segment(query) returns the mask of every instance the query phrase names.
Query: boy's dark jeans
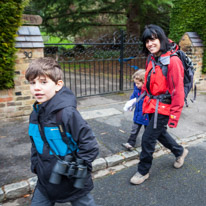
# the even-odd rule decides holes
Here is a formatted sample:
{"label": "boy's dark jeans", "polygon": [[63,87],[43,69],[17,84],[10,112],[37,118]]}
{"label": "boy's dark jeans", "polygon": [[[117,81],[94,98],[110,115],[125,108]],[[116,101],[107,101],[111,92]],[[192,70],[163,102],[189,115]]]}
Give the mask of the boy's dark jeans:
{"label": "boy's dark jeans", "polygon": [[157,128],[155,129],[153,128],[154,124],[154,114],[149,114],[150,119],[149,124],[146,128],[142,137],[142,151],[140,155],[140,161],[138,165],[138,172],[143,175],[147,174],[152,166],[153,154],[155,150],[155,147],[157,140],[164,146],[170,150],[175,156],[176,157],[181,156],[183,152],[183,148],[182,146],[177,144],[176,142],[170,135],[167,131],[167,125],[169,118],[169,116],[158,114],[157,124]]}
{"label": "boy's dark jeans", "polygon": [[[35,188],[35,189],[32,199],[31,206],[53,206],[56,204],[52,202],[40,192],[38,188]],[[93,198],[91,194],[89,192],[88,194],[72,202],[71,203],[72,206],[98,206],[95,203]]]}

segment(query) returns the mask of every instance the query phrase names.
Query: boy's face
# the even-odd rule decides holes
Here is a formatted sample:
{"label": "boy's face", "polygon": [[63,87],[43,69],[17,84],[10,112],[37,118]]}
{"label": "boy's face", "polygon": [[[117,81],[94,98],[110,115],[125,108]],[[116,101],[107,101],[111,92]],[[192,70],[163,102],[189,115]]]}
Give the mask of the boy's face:
{"label": "boy's face", "polygon": [[139,81],[138,79],[134,79],[135,84],[139,90],[140,89],[141,89],[143,85],[143,82]]}
{"label": "boy's face", "polygon": [[51,99],[56,93],[58,91],[62,88],[63,84],[63,81],[61,80],[58,81],[57,84],[49,78],[45,76],[40,76],[33,79],[35,80],[29,81],[30,85],[30,89],[31,93],[35,98],[38,101],[36,102],[42,103],[47,101]]}

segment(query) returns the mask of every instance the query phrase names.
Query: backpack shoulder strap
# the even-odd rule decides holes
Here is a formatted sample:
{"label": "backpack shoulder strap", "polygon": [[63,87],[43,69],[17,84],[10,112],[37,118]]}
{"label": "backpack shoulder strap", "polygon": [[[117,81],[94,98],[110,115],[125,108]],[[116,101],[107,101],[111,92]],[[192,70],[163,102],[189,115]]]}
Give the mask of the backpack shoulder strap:
{"label": "backpack shoulder strap", "polygon": [[64,111],[60,110],[56,113],[56,122],[60,132],[63,142],[69,146],[69,139],[66,135],[66,131],[65,127],[62,122],[62,112]]}
{"label": "backpack shoulder strap", "polygon": [[50,146],[47,140],[44,132],[44,128],[42,124],[41,123],[39,114],[38,113],[37,122],[38,120],[38,125],[41,138],[45,144],[52,152],[55,157],[60,160],[59,156],[58,156]]}
{"label": "backpack shoulder strap", "polygon": [[145,97],[147,92],[145,91],[136,99],[136,103],[137,103],[144,97]]}
{"label": "backpack shoulder strap", "polygon": [[72,150],[70,146],[71,143],[72,145],[70,138],[68,138],[66,134],[66,130],[64,125],[62,121],[62,118],[63,110],[59,110],[56,114],[56,122],[60,132],[62,140],[67,146],[68,148],[71,152],[74,158],[75,157],[76,157],[75,151]]}
{"label": "backpack shoulder strap", "polygon": [[56,114],[56,121],[57,123],[62,122],[62,110],[59,110]]}
{"label": "backpack shoulder strap", "polygon": [[175,56],[179,56],[177,52],[180,50],[177,51],[170,55],[170,57]]}
{"label": "backpack shoulder strap", "polygon": [[170,65],[170,57],[172,56],[167,56],[163,57],[160,57],[159,61],[160,67],[161,65],[163,75],[167,78],[168,68],[169,63]]}
{"label": "backpack shoulder strap", "polygon": [[147,58],[146,65],[146,69],[151,59],[151,53]]}

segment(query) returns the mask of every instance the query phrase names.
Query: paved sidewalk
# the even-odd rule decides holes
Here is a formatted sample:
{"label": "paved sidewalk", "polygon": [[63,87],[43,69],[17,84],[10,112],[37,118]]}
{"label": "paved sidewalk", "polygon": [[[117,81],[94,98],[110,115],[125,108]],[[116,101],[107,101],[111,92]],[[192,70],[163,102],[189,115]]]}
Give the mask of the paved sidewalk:
{"label": "paved sidewalk", "polygon": [[[108,169],[118,164],[122,165],[124,163],[130,160],[138,158],[140,141],[140,138],[143,132],[143,127],[141,130],[137,143],[137,149],[132,152],[125,152],[121,146],[121,143],[126,142],[129,135],[132,123],[133,112],[124,112],[123,107],[125,103],[129,98],[131,91],[120,94],[114,94],[90,97],[78,99],[78,108],[83,117],[86,119],[92,128],[98,140],[100,148],[100,154],[93,164],[94,178],[107,174],[112,171]],[[18,197],[28,193],[34,188],[36,181],[36,177],[30,171],[30,141],[27,133],[28,125],[28,121],[22,122],[12,122],[0,125],[0,163],[1,167],[0,174],[0,202],[6,199],[10,199]],[[184,107],[178,127],[174,129],[169,129],[169,131],[177,141],[184,145],[188,142],[195,141],[202,138],[205,138],[206,132],[206,113],[205,109],[206,93],[198,93],[197,100],[194,104],[191,103],[188,108]],[[157,150],[162,151],[161,146],[157,145]]]}

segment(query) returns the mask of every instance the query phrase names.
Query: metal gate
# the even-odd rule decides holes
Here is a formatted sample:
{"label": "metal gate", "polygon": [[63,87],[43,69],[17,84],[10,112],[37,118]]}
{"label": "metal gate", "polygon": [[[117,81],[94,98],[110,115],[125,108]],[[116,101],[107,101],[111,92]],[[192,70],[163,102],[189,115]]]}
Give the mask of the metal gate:
{"label": "metal gate", "polygon": [[124,91],[133,89],[133,82],[131,76],[137,69],[145,67],[145,57],[140,54],[141,48],[141,42],[137,38],[129,36],[122,31],[118,31],[110,35],[106,35],[95,41],[86,41],[82,43],[70,44],[45,44],[44,53],[45,56],[52,56],[59,62],[64,72],[64,81],[66,86],[72,90],[77,97],[81,97]]}

